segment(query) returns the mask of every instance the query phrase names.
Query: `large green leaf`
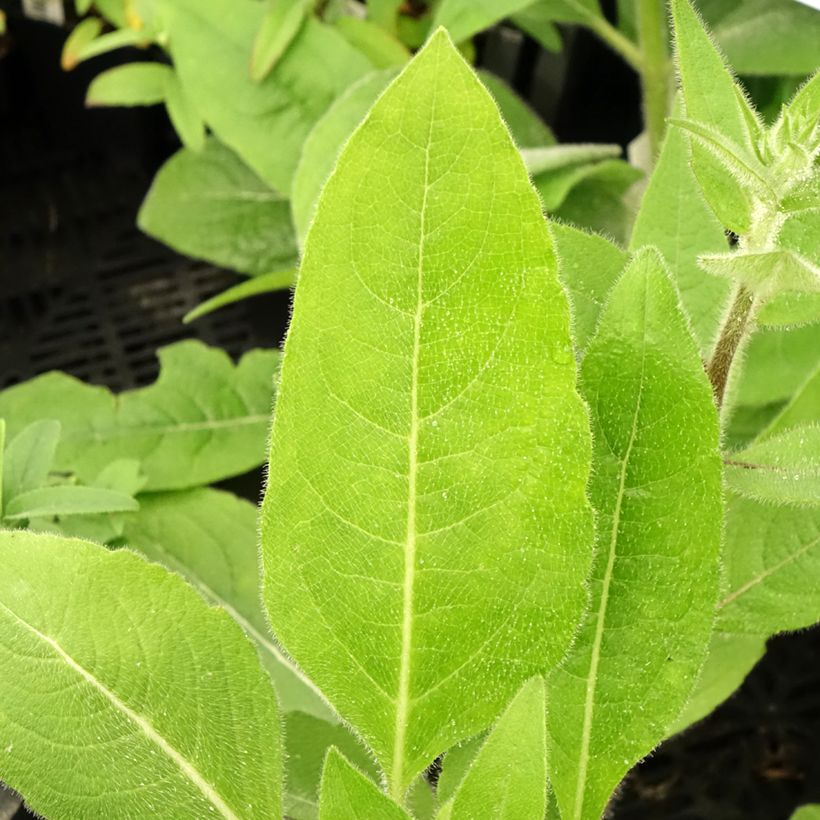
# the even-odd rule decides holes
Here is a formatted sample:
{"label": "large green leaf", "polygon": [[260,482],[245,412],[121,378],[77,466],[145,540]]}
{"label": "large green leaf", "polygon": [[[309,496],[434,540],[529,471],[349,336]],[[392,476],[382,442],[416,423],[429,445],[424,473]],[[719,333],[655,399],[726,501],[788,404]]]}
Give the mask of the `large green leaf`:
{"label": "large green leaf", "polygon": [[369,62],[337,33],[315,19],[308,19],[275,66],[261,82],[253,82],[249,70],[252,46],[265,14],[264,4],[247,0],[233,0],[228,12],[222,0],[162,0],[171,54],[186,92],[217,137],[232,149],[271,186],[278,191],[287,193],[305,137],[336,96],[371,68]]}
{"label": "large green leaf", "polygon": [[542,818],[546,812],[547,790],[546,714],[544,679],[536,678],[526,683],[500,718],[487,738],[455,794],[449,816],[454,820],[470,820],[481,817],[491,817],[495,820],[519,820],[523,818]]}
{"label": "large green leaf", "polygon": [[244,818],[280,816],[281,757],[279,720],[274,692],[251,644],[225,612],[210,607],[177,576],[126,551],[113,552],[86,542],[19,531],[0,533],[0,656],[4,673],[0,679],[0,772],[4,781],[24,795],[29,806],[39,814],[56,818],[166,817],[200,819],[204,817]]}
{"label": "large green leaf", "polygon": [[326,760],[322,777],[319,813],[319,820],[397,820],[410,820],[410,817],[404,810],[378,789],[376,785],[344,758],[335,748],[331,748]]}
{"label": "large green leaf", "polygon": [[270,634],[262,609],[259,593],[259,575],[257,541],[257,510],[255,506],[228,493],[209,488],[198,488],[193,490],[141,495],[139,511],[127,517],[123,531],[124,541],[151,559],[182,575],[210,601],[226,610],[239,624],[256,645],[274,681],[282,710],[286,712],[298,710],[332,721],[337,720],[310,682],[286,659]]}
{"label": "large green leaf", "polygon": [[657,745],[684,704],[706,656],[718,588],[718,564],[722,514],[717,415],[696,344],[679,304],[677,293],[657,253],[648,248],[638,253],[613,291],[583,362],[581,384],[591,412],[596,449],[590,495],[598,514],[598,550],[593,568],[591,608],[567,661],[551,676],[549,718],[551,780],[563,818],[599,818],[611,793],[630,766]]}
{"label": "large green leaf", "polygon": [[37,419],[57,419],[63,427],[54,467],[76,473],[85,483],[91,483],[108,463],[120,459],[138,459],[148,479],[146,490],[179,489],[208,483],[250,470],[263,461],[273,390],[273,379],[280,355],[273,351],[251,351],[235,367],[225,353],[188,340],[159,350],[161,373],[155,385],[114,396],[104,388],[90,386],[57,371],[0,392],[0,416],[7,418],[10,436]]}
{"label": "large green leaf", "polygon": [[42,487],[46,483],[54,459],[60,436],[60,423],[52,420],[39,420],[25,427],[13,438],[9,441],[5,451],[2,474],[2,498],[5,505],[18,494]]}
{"label": "large green leaf", "polygon": [[599,315],[611,289],[626,265],[627,255],[621,248],[601,236],[585,232],[567,225],[556,223],[550,227],[556,244],[561,279],[569,292],[573,313],[573,335],[578,351],[583,352],[596,327]]}
{"label": "large green leaf", "polygon": [[265,599],[275,632],[289,653],[370,745],[397,799],[438,753],[487,726],[525,679],[548,670],[563,656],[586,598],[582,582],[590,562],[590,515],[585,496],[590,445],[585,412],[577,394],[567,301],[557,279],[554,253],[536,194],[492,99],[441,31],[387,90],[347,145],[321,197],[300,272],[272,434],[269,481],[262,514]]}
{"label": "large green leaf", "polygon": [[820,15],[816,10],[793,0],[743,0],[734,10],[724,16],[715,24],[714,34],[736,71],[744,75],[782,75],[787,74],[804,75],[816,71],[820,60]]}
{"label": "large green leaf", "polygon": [[[749,117],[748,106],[729,69],[707,32],[689,0],[673,0],[671,6],[675,33],[676,61],[687,117],[715,129],[742,149],[749,146]],[[725,171],[719,161],[701,145],[695,144],[692,148],[693,166],[707,201],[722,225],[740,235],[748,231],[751,215],[751,203],[737,181]]]}
{"label": "large green leaf", "polygon": [[186,255],[197,257],[251,275],[262,274],[291,265],[297,254],[288,201],[271,189],[231,151],[214,139],[209,139],[200,153],[183,148],[168,160],[156,176],[138,216],[139,228]]}
{"label": "large green leaf", "polygon": [[728,282],[707,274],[698,267],[697,258],[702,253],[728,250],[727,243],[722,226],[707,207],[689,163],[689,150],[685,136],[677,128],[669,128],[647,188],[632,232],[630,246],[633,250],[651,244],[661,252],[674,277],[703,354],[710,353],[729,296],[730,286]]}

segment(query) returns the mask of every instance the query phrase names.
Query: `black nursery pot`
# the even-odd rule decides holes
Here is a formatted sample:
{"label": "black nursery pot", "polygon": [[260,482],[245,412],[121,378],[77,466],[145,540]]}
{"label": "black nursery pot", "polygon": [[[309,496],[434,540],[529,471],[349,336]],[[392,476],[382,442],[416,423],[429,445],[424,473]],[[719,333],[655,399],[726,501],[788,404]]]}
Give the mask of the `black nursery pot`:
{"label": "black nursery pot", "polygon": [[[136,212],[156,170],[177,145],[162,109],[87,110],[83,103],[88,82],[99,70],[134,55],[103,58],[66,75],[58,67],[65,32],[48,24],[15,21],[13,37],[3,41],[7,52],[0,62],[0,175],[0,271],[0,388],[55,368],[119,391],[149,383],[157,376],[156,347],[195,336],[236,356],[249,349],[281,344],[289,316],[289,294],[273,294],[227,308],[186,327],[180,317],[206,298],[235,283],[235,275],[177,255],[142,234],[135,227]],[[620,820],[786,820],[797,805],[820,800],[820,629],[771,640],[767,654],[735,695],[707,719],[664,744],[632,772],[611,807],[610,817]],[[636,76],[586,31],[567,31],[568,47],[560,57],[543,53],[536,44],[511,29],[497,29],[479,39],[479,57],[485,66],[509,81],[549,121],[561,141],[615,142],[625,146],[640,130],[639,88]],[[263,473],[258,471],[222,484],[253,501],[258,500]]]}

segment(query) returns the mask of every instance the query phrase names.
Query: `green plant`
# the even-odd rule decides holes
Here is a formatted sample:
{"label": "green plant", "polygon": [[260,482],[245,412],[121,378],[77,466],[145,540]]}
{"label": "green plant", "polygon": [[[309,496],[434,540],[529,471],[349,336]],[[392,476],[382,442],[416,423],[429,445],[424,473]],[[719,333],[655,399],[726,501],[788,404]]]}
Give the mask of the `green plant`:
{"label": "green plant", "polygon": [[[310,217],[277,393],[261,522],[262,602],[257,597],[255,507],[207,485],[260,464],[277,354],[254,351],[234,367],[220,353],[189,343],[165,350],[158,384],[119,398],[54,373],[0,393],[0,414],[12,432],[13,466],[27,437],[51,443],[37,482],[47,481],[50,463],[87,481],[114,463],[140,508],[117,512],[113,533],[49,510],[40,526],[0,533],[0,654],[6,674],[0,683],[0,775],[40,812],[55,818],[113,816],[355,818],[599,817],[628,769],[662,740],[707,713],[737,686],[772,634],[820,622],[820,494],[818,324],[820,74],[806,82],[768,128],[751,107],[687,0],[672,0],[681,93],[625,251],[603,237],[546,221],[528,171],[555,155],[519,151],[488,90],[441,30],[388,85],[336,106],[339,120],[359,122],[352,135],[330,126],[315,139],[344,147]],[[768,325],[808,353],[777,379],[774,406],[751,415],[743,406],[777,362],[765,343]],[[424,772],[441,758],[441,776],[433,789]],[[96,537],[111,549],[54,533]]]}

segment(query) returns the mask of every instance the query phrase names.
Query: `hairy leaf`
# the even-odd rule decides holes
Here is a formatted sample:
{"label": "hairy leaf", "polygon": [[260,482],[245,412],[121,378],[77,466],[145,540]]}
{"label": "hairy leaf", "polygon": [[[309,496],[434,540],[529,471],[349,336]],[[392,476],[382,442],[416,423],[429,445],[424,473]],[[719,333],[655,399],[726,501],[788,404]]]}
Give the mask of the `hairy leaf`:
{"label": "hairy leaf", "polygon": [[523,681],[552,667],[564,653],[586,598],[582,582],[589,563],[590,516],[585,497],[589,444],[585,413],[576,391],[567,302],[559,285],[550,237],[526,170],[489,94],[441,31],[382,96],[347,145],[319,203],[300,273],[272,435],[269,484],[262,511],[265,599],[275,632],[288,651],[372,748],[397,799],[438,753],[487,726]]}
{"label": "hairy leaf", "polygon": [[261,274],[232,287],[201,303],[183,317],[183,322],[187,324],[224,307],[255,296],[287,289],[294,285],[297,275],[297,271],[294,267],[265,274]]}
{"label": "hairy leaf", "polygon": [[165,101],[166,83],[172,70],[169,66],[158,63],[138,62],[115,67],[97,75],[90,85],[86,97],[86,105],[91,107],[102,106],[149,106]]}
{"label": "hairy leaf", "polygon": [[718,582],[717,571],[722,515],[717,416],[697,347],[679,305],[677,294],[656,251],[647,249],[638,253],[613,291],[582,365],[581,384],[591,410],[595,448],[591,498],[598,513],[598,550],[593,568],[591,609],[567,661],[550,677],[550,778],[563,817],[599,819],[611,793],[630,766],[653,748],[680,711],[703,663],[710,638]]}
{"label": "hairy leaf", "polygon": [[291,207],[298,237],[302,246],[307,235],[319,195],[333,168],[340,152],[345,143],[387,85],[395,76],[395,71],[387,70],[369,74],[354,84],[334,102],[308,135],[303,147],[300,160],[294,176],[291,194]]}
{"label": "hairy leaf", "polygon": [[569,293],[573,315],[573,335],[578,351],[583,352],[596,327],[600,312],[613,285],[622,273],[627,261],[627,254],[616,245],[599,235],[588,233],[557,222],[550,227],[556,244],[560,276]]}
{"label": "hairy leaf", "polygon": [[254,642],[275,684],[281,708],[286,712],[299,710],[333,722],[336,718],[308,680],[286,659],[269,632],[260,602],[257,544],[257,511],[255,506],[228,493],[208,488],[199,488],[182,492],[147,494],[140,496],[140,510],[126,518],[123,533],[125,542],[151,559],[180,574],[208,600],[226,610]]}
{"label": "hairy leaf", "polygon": [[705,274],[696,263],[699,254],[727,250],[727,243],[722,226],[706,205],[689,163],[689,150],[684,136],[678,129],[669,128],[640,207],[630,241],[631,250],[651,245],[660,251],[672,273],[699,344],[702,355],[710,352],[729,296],[730,284]]}
{"label": "hairy leaf", "polygon": [[111,462],[123,458],[140,460],[149,490],[179,489],[208,483],[248,471],[263,461],[273,390],[273,379],[280,355],[272,351],[250,351],[235,367],[225,353],[188,340],[159,350],[161,372],[156,384],[115,396],[103,388],[90,386],[61,373],[53,372],[0,392],[0,416],[6,417],[11,436],[34,420],[54,418],[62,424],[62,434],[54,467],[74,472],[88,484]]}
{"label": "hairy leaf", "polygon": [[479,76],[496,101],[502,116],[519,148],[533,148],[554,145],[556,141],[554,134],[533,109],[511,88],[502,80],[488,71],[479,71]]}
{"label": "hairy leaf", "polygon": [[793,427],[784,432],[773,435],[737,453],[732,453],[727,460],[726,478],[728,486],[738,494],[763,501],[801,505],[820,504],[820,424]]}
{"label": "hairy leaf", "polygon": [[541,818],[545,815],[547,796],[546,716],[544,679],[536,678],[526,683],[501,716],[481,748],[455,794],[450,816],[454,820],[472,820],[477,817],[490,816],[496,820],[518,820],[522,818]]}
{"label": "hairy leaf", "polygon": [[699,263],[703,269],[711,274],[740,282],[763,299],[782,292],[813,293],[820,293],[820,267],[792,251],[775,250],[761,253],[742,253],[706,254],[699,257]]}
{"label": "hairy leaf", "polygon": [[281,753],[275,695],[250,643],[225,613],[210,607],[177,576],[126,551],[113,552],[86,542],[18,531],[0,533],[0,657],[5,674],[0,679],[0,736],[0,769],[6,782],[24,795],[28,805],[39,814],[54,817],[108,817],[243,818],[280,816]]}
{"label": "hairy leaf", "polygon": [[[741,148],[749,147],[750,138],[749,131],[748,107],[727,66],[694,10],[689,0],[673,0],[671,4],[675,35],[677,69],[684,98],[687,117],[719,131]],[[722,225],[740,235],[747,231],[750,223],[750,204],[746,194],[736,180],[724,170],[719,161],[701,145],[693,145],[693,166],[707,201]]]}
{"label": "hairy leaf", "polygon": [[346,760],[338,750],[330,748],[323,770],[319,811],[319,820],[372,820],[377,817],[381,820],[410,820],[410,816],[387,796],[370,780]]}
{"label": "hairy leaf", "polygon": [[251,275],[263,274],[292,265],[297,255],[297,251],[288,201],[270,188],[228,148],[212,138],[207,140],[202,151],[196,152],[183,148],[167,161],[156,176],[138,216],[139,228],[182,253],[209,261]]}
{"label": "hairy leaf", "polygon": [[309,131],[337,95],[370,69],[368,61],[331,28],[313,19],[308,19],[271,72],[259,83],[252,81],[248,68],[251,57],[251,45],[265,13],[265,5],[251,0],[233,0],[228,14],[222,0],[164,0],[171,54],[187,93],[217,137],[231,148],[273,188],[283,192],[288,191],[303,142]]}

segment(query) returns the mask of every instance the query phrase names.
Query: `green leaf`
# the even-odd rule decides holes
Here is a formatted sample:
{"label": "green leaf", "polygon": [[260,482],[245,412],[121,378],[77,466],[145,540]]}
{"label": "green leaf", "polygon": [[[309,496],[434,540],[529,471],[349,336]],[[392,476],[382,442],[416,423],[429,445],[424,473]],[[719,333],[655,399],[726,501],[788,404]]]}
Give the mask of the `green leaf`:
{"label": "green leaf", "polygon": [[803,425],[769,437],[737,453],[731,453],[727,460],[726,478],[728,486],[737,493],[766,502],[803,505],[820,504],[820,425]]}
{"label": "green leaf", "polygon": [[260,82],[269,74],[296,36],[310,13],[311,0],[268,0],[267,7],[253,45],[250,68],[250,76],[256,82]]}
{"label": "green leaf", "polygon": [[[784,221],[777,238],[777,244],[781,247],[799,254],[809,260],[816,269],[820,269],[820,204],[814,207],[803,209],[797,212],[789,214]],[[819,196],[815,202],[820,202]]]}
{"label": "green leaf", "polygon": [[[729,69],[688,0],[672,0],[671,4],[675,35],[677,69],[684,98],[687,118],[717,130],[742,149],[750,149],[749,116],[745,99],[740,94]],[[750,228],[751,206],[746,193],[736,179],[725,171],[719,160],[702,145],[692,145],[693,167],[706,199],[722,225],[741,236]]]}
{"label": "green leaf", "polygon": [[573,335],[578,351],[583,352],[596,327],[600,312],[613,285],[623,271],[627,261],[627,254],[615,244],[600,236],[588,233],[560,223],[553,223],[551,228],[558,255],[560,278],[569,292],[573,315]]}
{"label": "green leaf", "polygon": [[2,496],[6,505],[17,495],[42,487],[47,481],[55,455],[60,435],[60,423],[52,420],[43,420],[32,423],[23,429],[9,442],[5,452],[2,479]]}
{"label": "green leaf", "polygon": [[549,20],[559,22],[588,24],[595,19],[603,16],[598,0],[539,0],[539,2],[531,3],[516,16],[517,19],[526,14],[529,19],[538,21]]}
{"label": "green leaf", "polygon": [[502,116],[519,148],[533,148],[554,145],[556,140],[552,132],[535,111],[511,88],[501,79],[489,72],[483,70],[478,72],[481,79],[496,101]]}
{"label": "green leaf", "polygon": [[763,305],[757,314],[756,320],[759,325],[765,327],[782,327],[791,328],[820,321],[820,294],[813,293],[785,292],[778,295]]}
{"label": "green leaf", "polygon": [[734,252],[719,254],[705,254],[700,256],[698,261],[702,269],[713,275],[740,282],[762,299],[781,293],[788,292],[813,294],[820,293],[820,268],[809,260],[791,251],[775,250],[767,252],[755,253]]}
{"label": "green leaf", "polygon": [[315,716],[296,711],[285,716],[285,775],[284,812],[286,817],[296,820],[314,820],[318,817],[319,799],[319,790],[323,765],[329,749],[334,746],[361,771],[374,780],[378,780],[378,772],[364,748],[348,729],[337,723],[330,723]]}
{"label": "green leaf", "polygon": [[806,805],[801,807],[791,816],[791,820],[820,820],[820,805]]}
{"label": "green leaf", "polygon": [[689,163],[689,152],[685,137],[678,129],[669,128],[640,206],[630,241],[631,250],[651,245],[660,251],[671,271],[703,355],[710,352],[729,297],[730,284],[705,274],[696,263],[699,254],[727,250],[727,242],[721,225],[706,205]]}
{"label": "green leaf", "polygon": [[816,70],[820,56],[820,14],[815,10],[792,0],[745,0],[716,24],[714,34],[736,71],[742,74],[759,75],[803,75]]}
{"label": "green leaf", "polygon": [[670,736],[679,732],[710,714],[715,708],[729,698],[741,685],[751,670],[764,655],[766,647],[766,638],[762,636],[728,633],[717,630],[712,636],[708,656],[694,691],[685,708],[669,732]]}
{"label": "green leaf", "polygon": [[816,593],[820,569],[820,510],[813,508],[776,507],[740,497],[731,497],[726,516],[726,543],[723,554],[725,586],[718,608],[717,629],[727,632],[768,637],[779,632],[809,627],[820,621],[820,602]]}
{"label": "green leaf", "polygon": [[612,293],[582,364],[581,385],[591,410],[595,456],[590,495],[598,515],[598,550],[593,568],[591,609],[567,659],[549,680],[550,779],[563,817],[599,819],[611,794],[627,770],[658,743],[685,703],[707,653],[718,588],[717,570],[722,522],[721,485],[717,415],[697,347],[678,302],[678,296],[657,253],[649,248],[638,252]]}
{"label": "green leaf", "polygon": [[254,296],[286,289],[291,287],[296,283],[297,271],[294,267],[285,270],[281,270],[259,275],[232,287],[203,302],[183,317],[183,322],[187,324],[224,307]]}
{"label": "green leaf", "polygon": [[5,497],[5,453],[6,431],[6,424],[4,419],[0,418],[0,520],[2,519]]}
{"label": "green leaf", "polygon": [[558,29],[554,23],[555,18],[551,3],[541,3],[535,2],[511,16],[512,22],[519,28],[541,45],[544,49],[554,52],[560,52],[563,42]]}
{"label": "green leaf", "polygon": [[368,18],[387,31],[393,34],[397,34],[397,19],[400,7],[405,0],[368,0],[365,8]]}
{"label": "green leaf", "polygon": [[184,88],[177,74],[172,72],[166,78],[164,96],[167,113],[184,147],[193,152],[200,152],[204,149],[206,142],[206,133],[205,124],[193,101]]}
{"label": "green leaf", "polygon": [[572,186],[561,205],[552,212],[552,216],[574,224],[581,228],[607,235],[624,244],[630,233],[636,210],[628,199],[629,190],[643,176],[643,172],[621,160],[611,159],[570,172],[575,177],[572,181]]}
{"label": "green leaf", "polygon": [[376,785],[345,759],[337,749],[331,748],[327,756],[322,775],[319,820],[388,820],[410,820],[410,816],[380,790]]}
{"label": "green leaf", "polygon": [[299,242],[302,247],[315,212],[316,204],[323,187],[335,165],[341,149],[396,73],[392,70],[370,73],[355,83],[337,99],[315,126],[306,139],[294,178],[291,193],[291,207]]}
{"label": "green leaf", "polygon": [[18,494],[5,505],[4,517],[7,522],[42,517],[101,514],[105,513],[134,511],[140,507],[135,499],[124,493],[87,486],[65,485],[56,485],[49,487],[42,487]]}
{"label": "green leaf", "polygon": [[138,62],[115,67],[97,75],[90,85],[86,97],[86,105],[90,107],[105,106],[146,106],[162,103],[165,99],[167,82],[173,71],[169,66],[158,63]]}
{"label": "green leaf", "polygon": [[297,253],[288,200],[270,188],[230,150],[214,139],[208,139],[200,153],[184,148],[167,160],[156,176],[138,216],[139,228],[182,253],[255,276],[292,265]]}
{"label": "green leaf", "polygon": [[519,820],[523,818],[542,818],[546,812],[547,790],[546,721],[546,698],[543,678],[535,678],[525,684],[501,716],[482,746],[455,795],[450,816],[453,820],[472,820],[479,817],[491,817],[497,820]]}
{"label": "green leaf", "polygon": [[250,470],[263,462],[273,389],[273,380],[280,356],[275,351],[250,351],[235,367],[225,353],[190,340],[159,349],[161,372],[156,384],[115,396],[103,388],[90,386],[56,371],[0,392],[0,416],[6,418],[11,436],[34,420],[56,417],[63,429],[54,468],[74,472],[87,484],[110,462],[123,458],[139,460],[148,479],[146,490],[180,489],[209,483]]}
{"label": "green leaf", "polygon": [[177,576],[126,551],[113,552],[86,542],[18,531],[0,533],[0,652],[4,673],[0,681],[0,736],[0,769],[6,782],[22,794],[33,811],[50,817],[106,817],[243,818],[280,816],[281,753],[275,696],[253,650],[236,625],[221,611],[210,607]]}
{"label": "green leaf", "polygon": [[187,491],[141,495],[139,511],[127,517],[123,533],[125,542],[149,558],[180,574],[208,600],[227,611],[255,643],[276,687],[283,712],[298,710],[335,722],[335,716],[310,682],[287,660],[271,635],[261,608],[257,545],[257,510],[255,506],[228,493],[208,488]]}
{"label": "green leaf", "polygon": [[102,30],[102,21],[95,17],[89,17],[78,23],[65,40],[61,56],[61,68],[66,71],[72,70],[81,60],[80,53],[93,41],[98,38]]}
{"label": "green leaf", "polygon": [[789,402],[760,435],[761,439],[770,437],[802,424],[816,423],[820,422],[820,362],[814,370],[791,398]]}
{"label": "green leaf", "polygon": [[433,25],[435,29],[440,26],[446,28],[454,41],[459,43],[492,26],[501,20],[508,17],[532,4],[533,0],[442,0],[438,5]]}
{"label": "green leaf", "polygon": [[486,727],[525,679],[548,670],[564,654],[585,601],[583,583],[589,561],[590,517],[585,495],[589,443],[585,412],[576,391],[567,301],[559,284],[549,233],[520,157],[487,91],[440,31],[382,96],[347,144],[320,200],[300,272],[272,434],[269,480],[263,511],[264,596],[274,630],[291,655],[370,746],[397,800],[437,754]]}
{"label": "green leaf", "polygon": [[[121,48],[136,47],[146,47],[151,41],[151,35],[142,30],[135,30],[128,27],[103,34],[83,43],[81,47],[68,58],[69,61],[68,69],[75,67],[78,63],[110,52]],[[86,18],[81,25],[95,18]]]}
{"label": "green leaf", "polygon": [[223,0],[175,0],[164,5],[169,35],[169,44],[175,67],[192,102],[220,141],[235,151],[269,185],[280,192],[288,191],[304,140],[314,124],[339,94],[371,68],[369,62],[330,27],[312,18],[307,20],[285,53],[262,82],[254,83],[249,74],[252,43],[265,13],[264,4],[247,0],[233,0],[228,14]]}
{"label": "green leaf", "polygon": [[446,751],[442,761],[442,768],[437,785],[437,795],[442,803],[452,805],[452,799],[476,757],[486,738],[487,732],[482,733],[459,744]]}
{"label": "green leaf", "polygon": [[404,65],[410,58],[410,52],[396,37],[370,21],[350,16],[342,16],[335,23],[336,30],[350,43],[366,56],[376,69],[384,69]]}
{"label": "green leaf", "polygon": [[820,322],[799,328],[786,331],[778,329],[762,329],[753,336],[746,350],[744,366],[740,375],[737,394],[737,404],[759,405],[788,400],[817,366],[817,352],[820,347]]}

